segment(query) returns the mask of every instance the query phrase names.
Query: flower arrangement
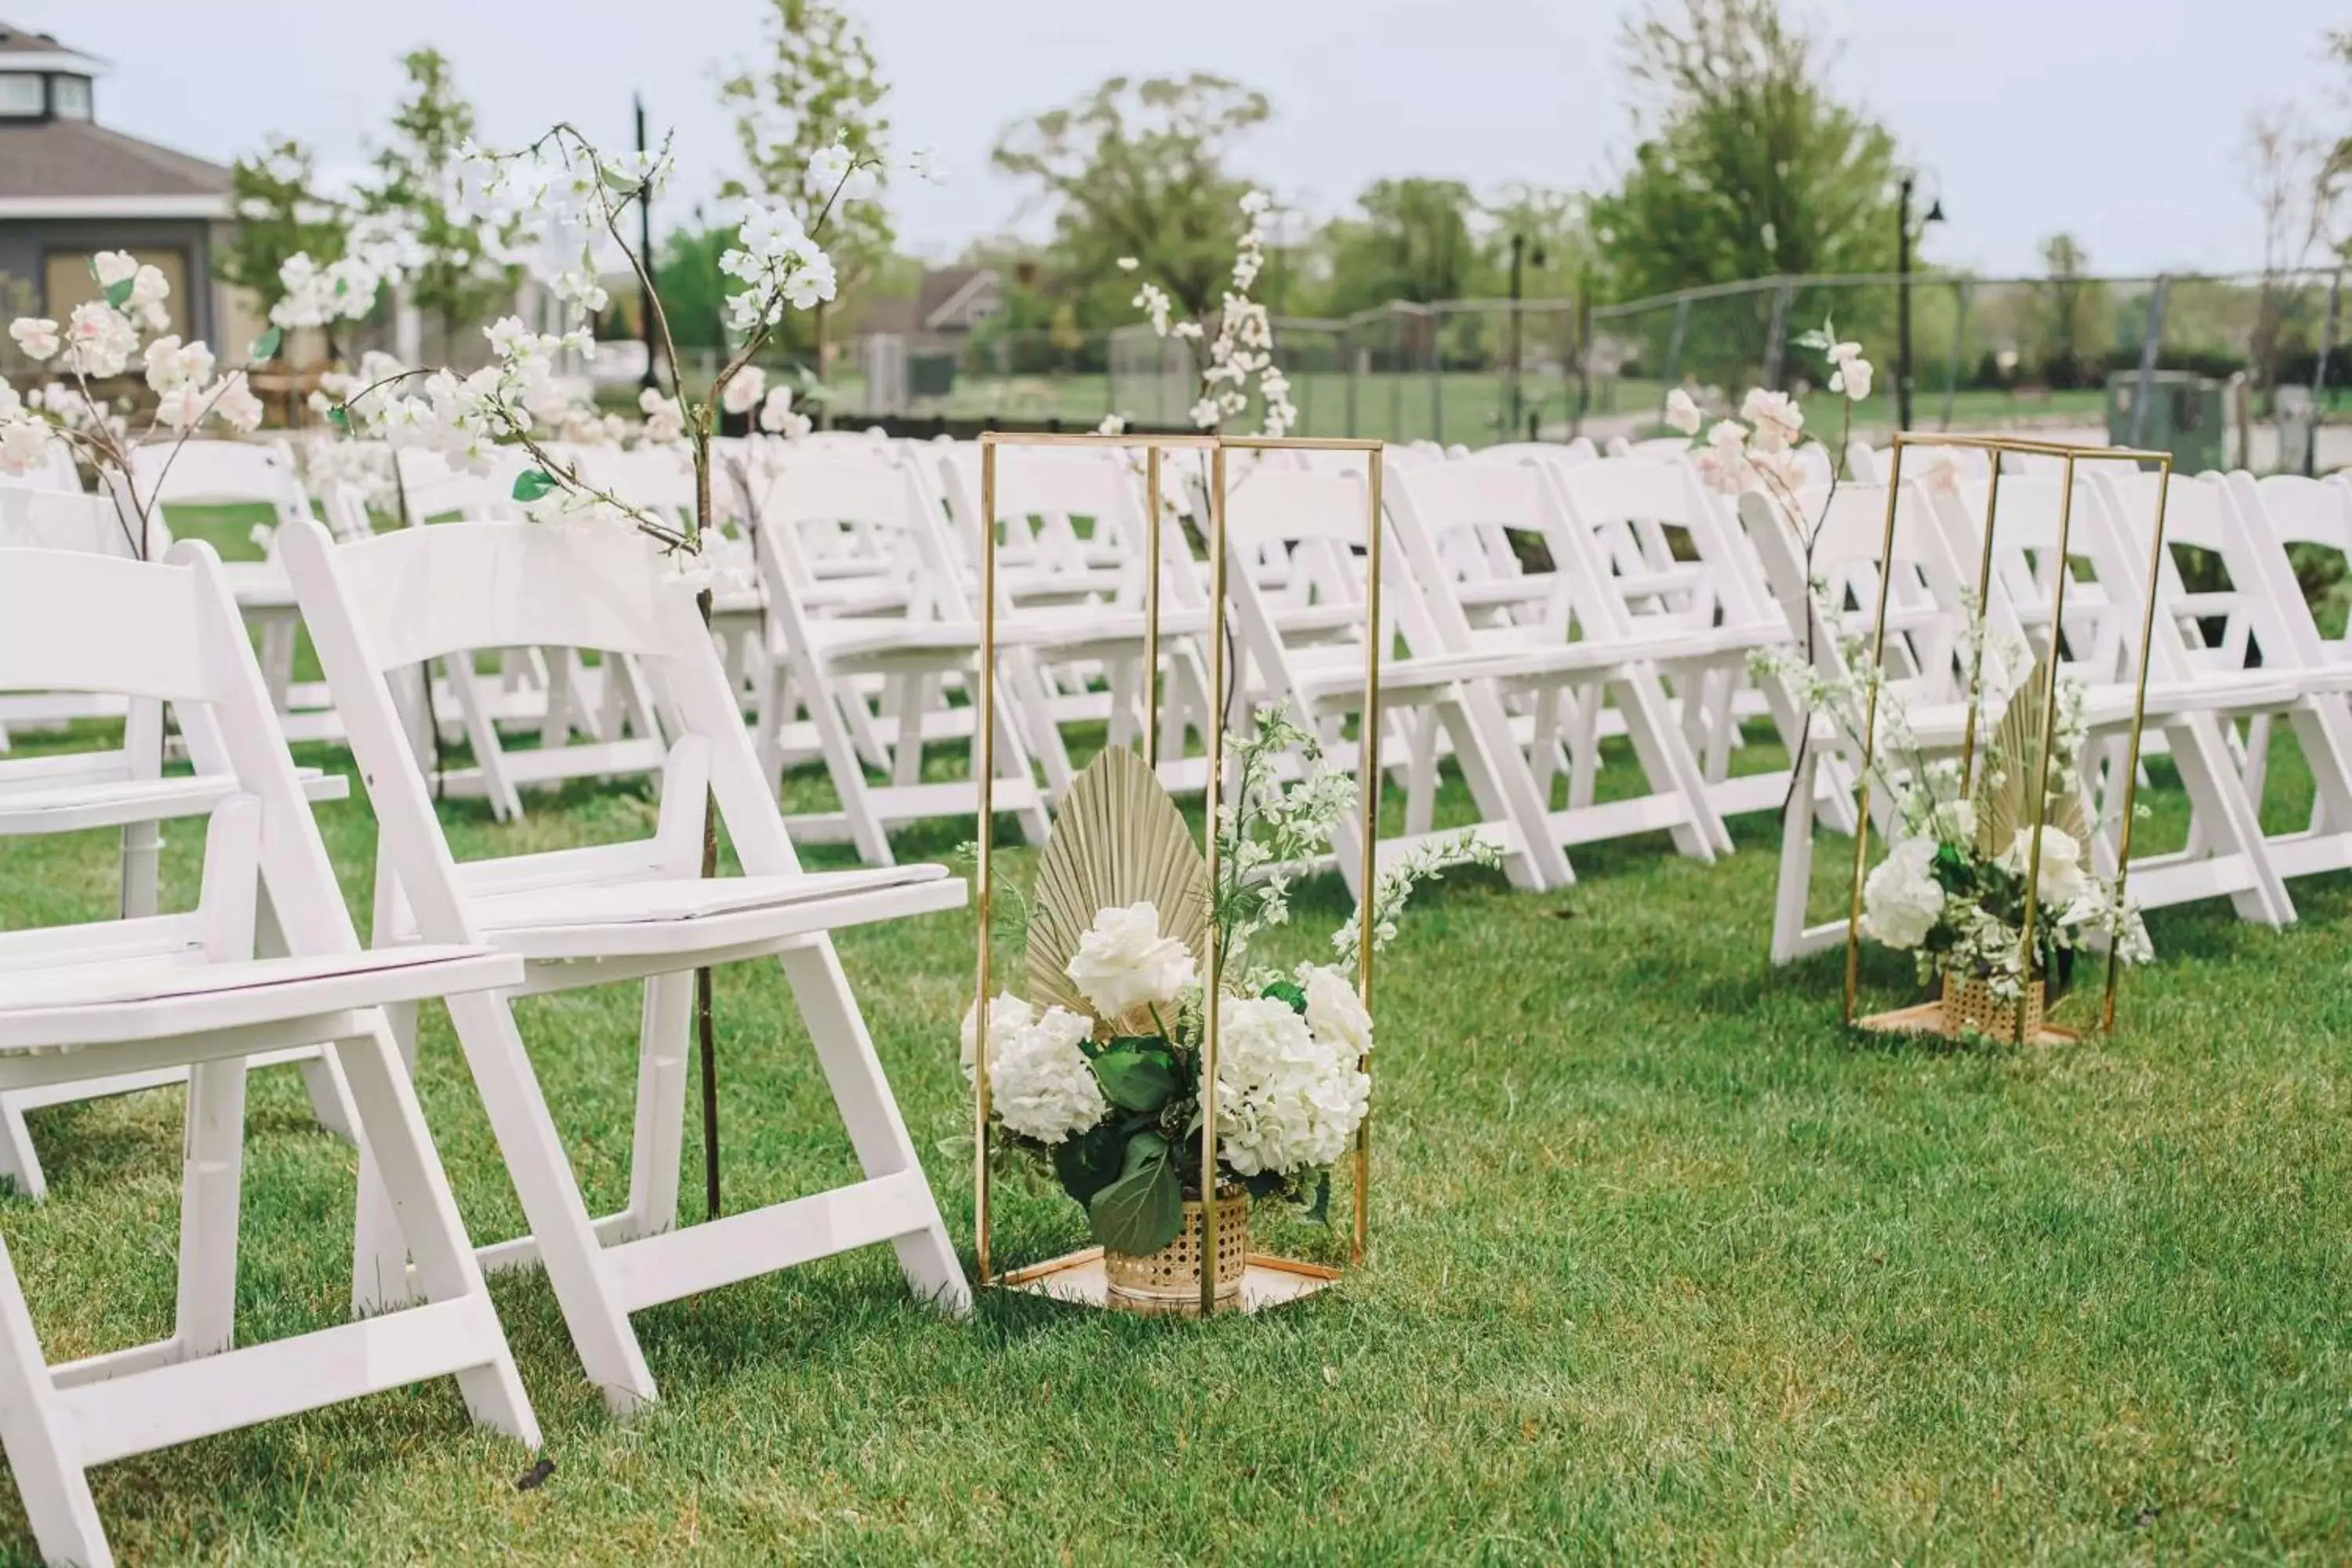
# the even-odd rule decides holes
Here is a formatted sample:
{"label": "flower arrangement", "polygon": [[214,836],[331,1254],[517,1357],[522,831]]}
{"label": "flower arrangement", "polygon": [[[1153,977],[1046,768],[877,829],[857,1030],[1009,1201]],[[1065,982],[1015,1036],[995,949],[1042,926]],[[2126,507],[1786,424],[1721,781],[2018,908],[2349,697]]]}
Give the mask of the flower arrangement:
{"label": "flower arrangement", "polygon": [[[1282,971],[1248,963],[1252,935],[1288,920],[1290,889],[1300,868],[1323,851],[1355,796],[1354,780],[1325,765],[1314,737],[1271,705],[1232,743],[1240,785],[1214,825],[1219,871],[1213,888],[1190,830],[1149,766],[1129,749],[1108,748],[1074,782],[1043,855],[1025,930],[1025,996],[1006,991],[987,1005],[985,1055],[990,1122],[1004,1145],[1047,1165],[1108,1254],[1141,1258],[1171,1246],[1204,1194],[1201,1137],[1207,977],[1220,975],[1214,1093],[1217,1194],[1291,1199],[1323,1218],[1331,1165],[1347,1152],[1369,1109],[1373,1024],[1354,978],[1363,940],[1384,947],[1413,885],[1457,863],[1495,864],[1495,852],[1470,834],[1431,841],[1384,873],[1371,891],[1368,936],[1353,918],[1333,936],[1334,961]],[[962,1058],[968,1078],[982,1072],[981,1010],[976,1005],[963,1023]],[[1286,783],[1280,775],[1286,755],[1304,761]]]}

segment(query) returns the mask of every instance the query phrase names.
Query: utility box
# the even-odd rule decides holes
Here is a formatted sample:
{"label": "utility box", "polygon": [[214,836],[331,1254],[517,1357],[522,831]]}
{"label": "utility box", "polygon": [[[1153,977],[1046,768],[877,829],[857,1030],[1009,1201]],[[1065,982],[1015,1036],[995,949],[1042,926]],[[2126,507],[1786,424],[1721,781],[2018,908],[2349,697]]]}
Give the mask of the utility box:
{"label": "utility box", "polygon": [[2112,444],[2171,452],[2176,472],[2190,475],[2225,466],[2225,426],[2221,384],[2187,372],[2155,372],[2148,379],[2149,407],[2136,434],[2136,409],[2141,378],[2137,370],[2113,373],[2108,379],[2106,403],[2108,438]]}
{"label": "utility box", "polygon": [[2310,386],[2284,385],[2275,388],[2273,404],[2279,443],[2276,472],[2307,476],[2315,472],[2315,443],[2317,420],[2317,408]]}

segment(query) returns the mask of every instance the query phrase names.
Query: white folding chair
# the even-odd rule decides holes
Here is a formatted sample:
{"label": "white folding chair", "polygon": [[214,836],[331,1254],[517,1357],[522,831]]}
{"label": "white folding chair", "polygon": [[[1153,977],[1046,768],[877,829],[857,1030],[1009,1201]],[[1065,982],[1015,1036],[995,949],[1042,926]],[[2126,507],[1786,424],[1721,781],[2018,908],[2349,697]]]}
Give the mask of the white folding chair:
{"label": "white folding chair", "polygon": [[[1390,510],[1409,574],[1400,609],[1409,646],[1434,656],[1483,656],[1489,685],[1531,710],[1528,770],[1545,805],[1545,832],[1562,847],[1664,829],[1682,853],[1706,861],[1730,846],[1727,830],[1710,803],[1699,763],[1674,722],[1658,672],[1661,660],[1706,665],[1727,656],[1710,633],[1671,629],[1664,636],[1638,634],[1622,614],[1588,534],[1570,521],[1541,468],[1452,462],[1402,471],[1389,482]],[[1541,619],[1474,626],[1463,589],[1445,560],[1447,539],[1484,531],[1540,537],[1551,555],[1548,599]],[[1587,781],[1597,772],[1597,716],[1614,699],[1648,788],[1602,805],[1572,788],[1566,809],[1549,809],[1555,760],[1564,737],[1574,764]],[[1408,826],[1426,827],[1433,745],[1416,743]]]}
{"label": "white folding chair", "polygon": [[[2291,674],[2301,696],[2289,725],[2315,782],[2313,814],[2305,830],[2268,836],[2266,848],[2284,877],[2289,878],[2352,866],[2352,815],[2342,809],[2347,758],[2352,758],[2352,642],[2322,634],[2287,551],[2296,545],[2324,549],[2352,561],[2352,489],[2294,476],[2273,476],[2258,480],[2242,471],[2226,477],[2223,504],[2231,517],[2222,532],[2232,579],[2261,584],[2256,637],[2264,669]],[[2247,791],[2260,804],[2269,751],[2269,719],[2264,715],[2250,725],[2247,746]]]}
{"label": "white folding chair", "polygon": [[[313,524],[290,530],[285,553],[380,822],[375,943],[483,942],[526,963],[520,985],[450,1002],[452,1022],[530,1226],[530,1236],[485,1249],[492,1266],[543,1263],[586,1371],[617,1413],[656,1397],[629,1316],[654,1305],[851,1248],[890,1240],[916,1293],[961,1311],[970,1300],[964,1278],[831,942],[833,929],[962,907],[965,889],[938,867],[803,874],[687,584],[667,574],[647,541],[620,530],[460,522],[337,547]],[[390,698],[391,672],[468,647],[598,647],[635,655],[685,728],[664,771],[658,828],[648,840],[460,864],[454,860]],[[779,959],[866,1175],[854,1184],[675,1231],[695,970],[767,956]],[[630,1206],[592,1221],[517,1026],[513,997],[629,982],[645,983]],[[406,1294],[397,1236],[364,1182],[354,1297],[364,1304]],[[699,874],[707,801],[714,799],[745,875],[707,879]],[[394,1015],[394,1028],[414,1048],[414,1016]]]}
{"label": "white folding chair", "polygon": [[[121,747],[69,750],[35,758],[0,759],[0,838],[117,828],[122,833],[120,913],[130,920],[157,914],[161,822],[209,815],[234,782],[203,774],[165,777],[163,704],[108,694],[125,725]],[[0,491],[0,548],[72,551],[117,559],[133,559],[111,498],[67,492]],[[186,1081],[184,1068],[163,1069],[108,1079],[81,1079],[32,1090],[0,1091],[0,1173],[35,1201],[47,1196],[47,1181],[25,1115],[41,1107]],[[257,1059],[257,1065],[299,1064],[316,1115],[322,1125],[347,1138],[356,1136],[346,1094],[331,1063],[317,1047],[301,1047]],[[346,798],[348,787],[342,777],[301,768],[297,773],[311,803]]]}
{"label": "white folding chair", "polygon": [[[1347,719],[1365,710],[1365,637],[1392,647],[1414,564],[1392,541],[1384,558],[1381,626],[1368,629],[1360,552],[1369,547],[1364,476],[1261,464],[1231,488],[1226,507],[1229,592],[1238,647],[1255,670],[1256,689],[1234,681],[1234,691],[1288,704],[1301,723],[1315,729],[1334,765],[1355,766],[1356,747],[1342,734]],[[1444,741],[1473,800],[1477,835],[1502,852],[1507,876],[1523,889],[1564,886],[1572,879],[1487,669],[1512,668],[1511,656],[1447,655],[1423,646],[1404,658],[1382,660],[1379,679],[1384,722],[1405,744],[1386,744],[1382,770],[1434,776],[1423,752]],[[1333,851],[1352,892],[1360,879],[1360,848],[1351,822],[1334,832]],[[1285,590],[1256,582],[1254,570],[1270,549],[1292,558]],[[1402,834],[1381,839],[1380,856],[1391,859],[1431,836],[1428,827],[1410,822]],[[1297,611],[1315,612],[1315,630],[1300,636]]]}
{"label": "white folding chair", "polygon": [[[475,1419],[537,1447],[539,1429],[381,1009],[520,982],[521,962],[478,944],[440,944],[378,953],[361,950],[228,589],[209,548],[190,542],[157,564],[60,552],[0,551],[0,689],[101,689],[173,706],[201,777],[221,782],[208,824],[202,892],[193,912],[0,933],[0,1089],[15,1093],[175,1068],[189,1075],[175,1316],[169,1339],[53,1366],[46,1358],[7,1247],[0,1245],[0,1436],[44,1559],[97,1565],[113,1561],[86,1479],[90,1466],[452,1373]],[[416,1258],[417,1307],[237,1350],[233,1346],[247,1068],[257,1054],[331,1040],[373,1163]],[[290,956],[257,960],[257,939],[274,924]]]}
{"label": "white folding chair", "polygon": [[[974,812],[978,803],[976,775],[942,782],[923,779],[925,743],[962,737],[980,759],[969,710],[949,710],[942,700],[947,683],[975,680],[983,627],[957,586],[943,527],[911,466],[880,454],[818,455],[796,464],[763,503],[758,525],[758,563],[771,616],[769,668],[756,723],[761,770],[772,788],[792,758],[815,752],[841,804],[838,812],[795,814],[790,829],[808,841],[850,841],[868,866],[893,864],[887,831],[897,823]],[[871,614],[825,613],[829,584],[812,563],[807,544],[851,535],[889,558],[895,592]],[[1045,801],[1009,701],[999,708],[994,806],[1015,816],[1031,843],[1044,842]],[[887,782],[866,777],[869,762]]]}

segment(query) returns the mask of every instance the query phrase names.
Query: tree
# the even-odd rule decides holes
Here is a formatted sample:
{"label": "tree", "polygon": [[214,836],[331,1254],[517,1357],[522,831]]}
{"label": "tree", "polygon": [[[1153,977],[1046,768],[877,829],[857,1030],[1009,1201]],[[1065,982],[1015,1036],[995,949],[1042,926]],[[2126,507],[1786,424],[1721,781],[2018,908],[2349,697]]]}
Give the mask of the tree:
{"label": "tree", "polygon": [[1325,232],[1333,271],[1328,307],[1334,314],[1346,315],[1399,300],[1423,303],[1466,296],[1479,254],[1470,226],[1477,205],[1468,186],[1456,181],[1423,178],[1381,179],[1366,188],[1358,199],[1359,216],[1335,220]]}
{"label": "tree", "polygon": [[1135,258],[1144,277],[1158,280],[1187,317],[1197,319],[1216,310],[1230,281],[1232,215],[1247,185],[1226,172],[1223,162],[1234,141],[1271,114],[1265,96],[1225,79],[1198,72],[1180,79],[1111,78],[1072,106],[1046,112],[1004,132],[992,155],[995,167],[1034,183],[1055,211],[1055,258],[1086,325],[1129,320],[1134,284],[1118,269],[1121,258]]}
{"label": "tree", "polygon": [[348,232],[348,215],[339,206],[315,195],[313,155],[293,138],[277,138],[268,142],[260,153],[238,159],[232,167],[231,206],[236,221],[225,245],[215,247],[214,272],[222,281],[250,290],[265,301],[277,297],[282,267],[294,255],[306,255],[323,267],[342,256]]}
{"label": "tree", "polygon": [[1625,37],[1629,71],[1649,96],[1634,109],[1639,142],[1619,189],[1593,203],[1592,226],[1622,298],[1780,274],[1872,272],[1891,269],[1895,249],[1895,146],[1886,130],[1831,96],[1824,79],[1831,55],[1821,40],[1782,19],[1777,0],[1654,0],[1653,9],[1628,23]]}
{"label": "tree", "polygon": [[393,140],[374,155],[375,183],[362,187],[359,197],[365,211],[395,219],[406,229],[411,246],[406,279],[407,298],[419,310],[438,319],[446,348],[462,330],[510,305],[520,276],[518,269],[500,261],[493,252],[508,236],[486,236],[477,225],[456,211],[453,196],[460,150],[475,134],[474,110],[457,90],[446,58],[430,47],[414,50],[400,60],[411,90],[392,117]]}
{"label": "tree", "polygon": [[2046,278],[2033,286],[2032,328],[2042,342],[2041,373],[2049,385],[2063,389],[2079,385],[2096,368],[2093,348],[2105,335],[2105,284],[2088,275],[2087,256],[2073,236],[2062,233],[2047,238],[2041,248]]}
{"label": "tree", "polygon": [[[771,0],[763,27],[770,62],[721,81],[720,100],[735,110],[738,139],[751,174],[750,186],[812,229],[829,221],[828,247],[845,294],[852,293],[890,254],[894,235],[887,210],[878,199],[887,176],[886,148],[889,122],[878,110],[888,91],[861,26],[843,10],[822,0]],[[840,184],[820,155],[837,146],[861,169],[861,199],[826,215]],[[825,312],[821,305],[813,319],[819,373],[825,369]],[[728,194],[743,195],[744,184],[733,182]]]}
{"label": "tree", "polygon": [[2242,153],[2261,228],[2261,279],[2250,349],[2256,377],[2263,387],[2276,385],[2290,297],[2287,275],[2303,266],[2324,243],[2327,220],[2327,149],[2292,104],[2260,107],[2250,115],[2242,142]]}

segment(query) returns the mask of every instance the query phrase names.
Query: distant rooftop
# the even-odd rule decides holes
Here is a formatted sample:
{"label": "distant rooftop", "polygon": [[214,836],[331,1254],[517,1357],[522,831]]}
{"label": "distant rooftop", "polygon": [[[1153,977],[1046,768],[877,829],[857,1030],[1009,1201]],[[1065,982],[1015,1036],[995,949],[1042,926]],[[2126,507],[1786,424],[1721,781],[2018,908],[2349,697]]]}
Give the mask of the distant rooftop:
{"label": "distant rooftop", "polygon": [[231,172],[222,166],[110,130],[94,120],[89,78],[105,70],[105,62],[61,45],[55,37],[0,22],[0,219],[70,218],[219,218],[226,216]]}

